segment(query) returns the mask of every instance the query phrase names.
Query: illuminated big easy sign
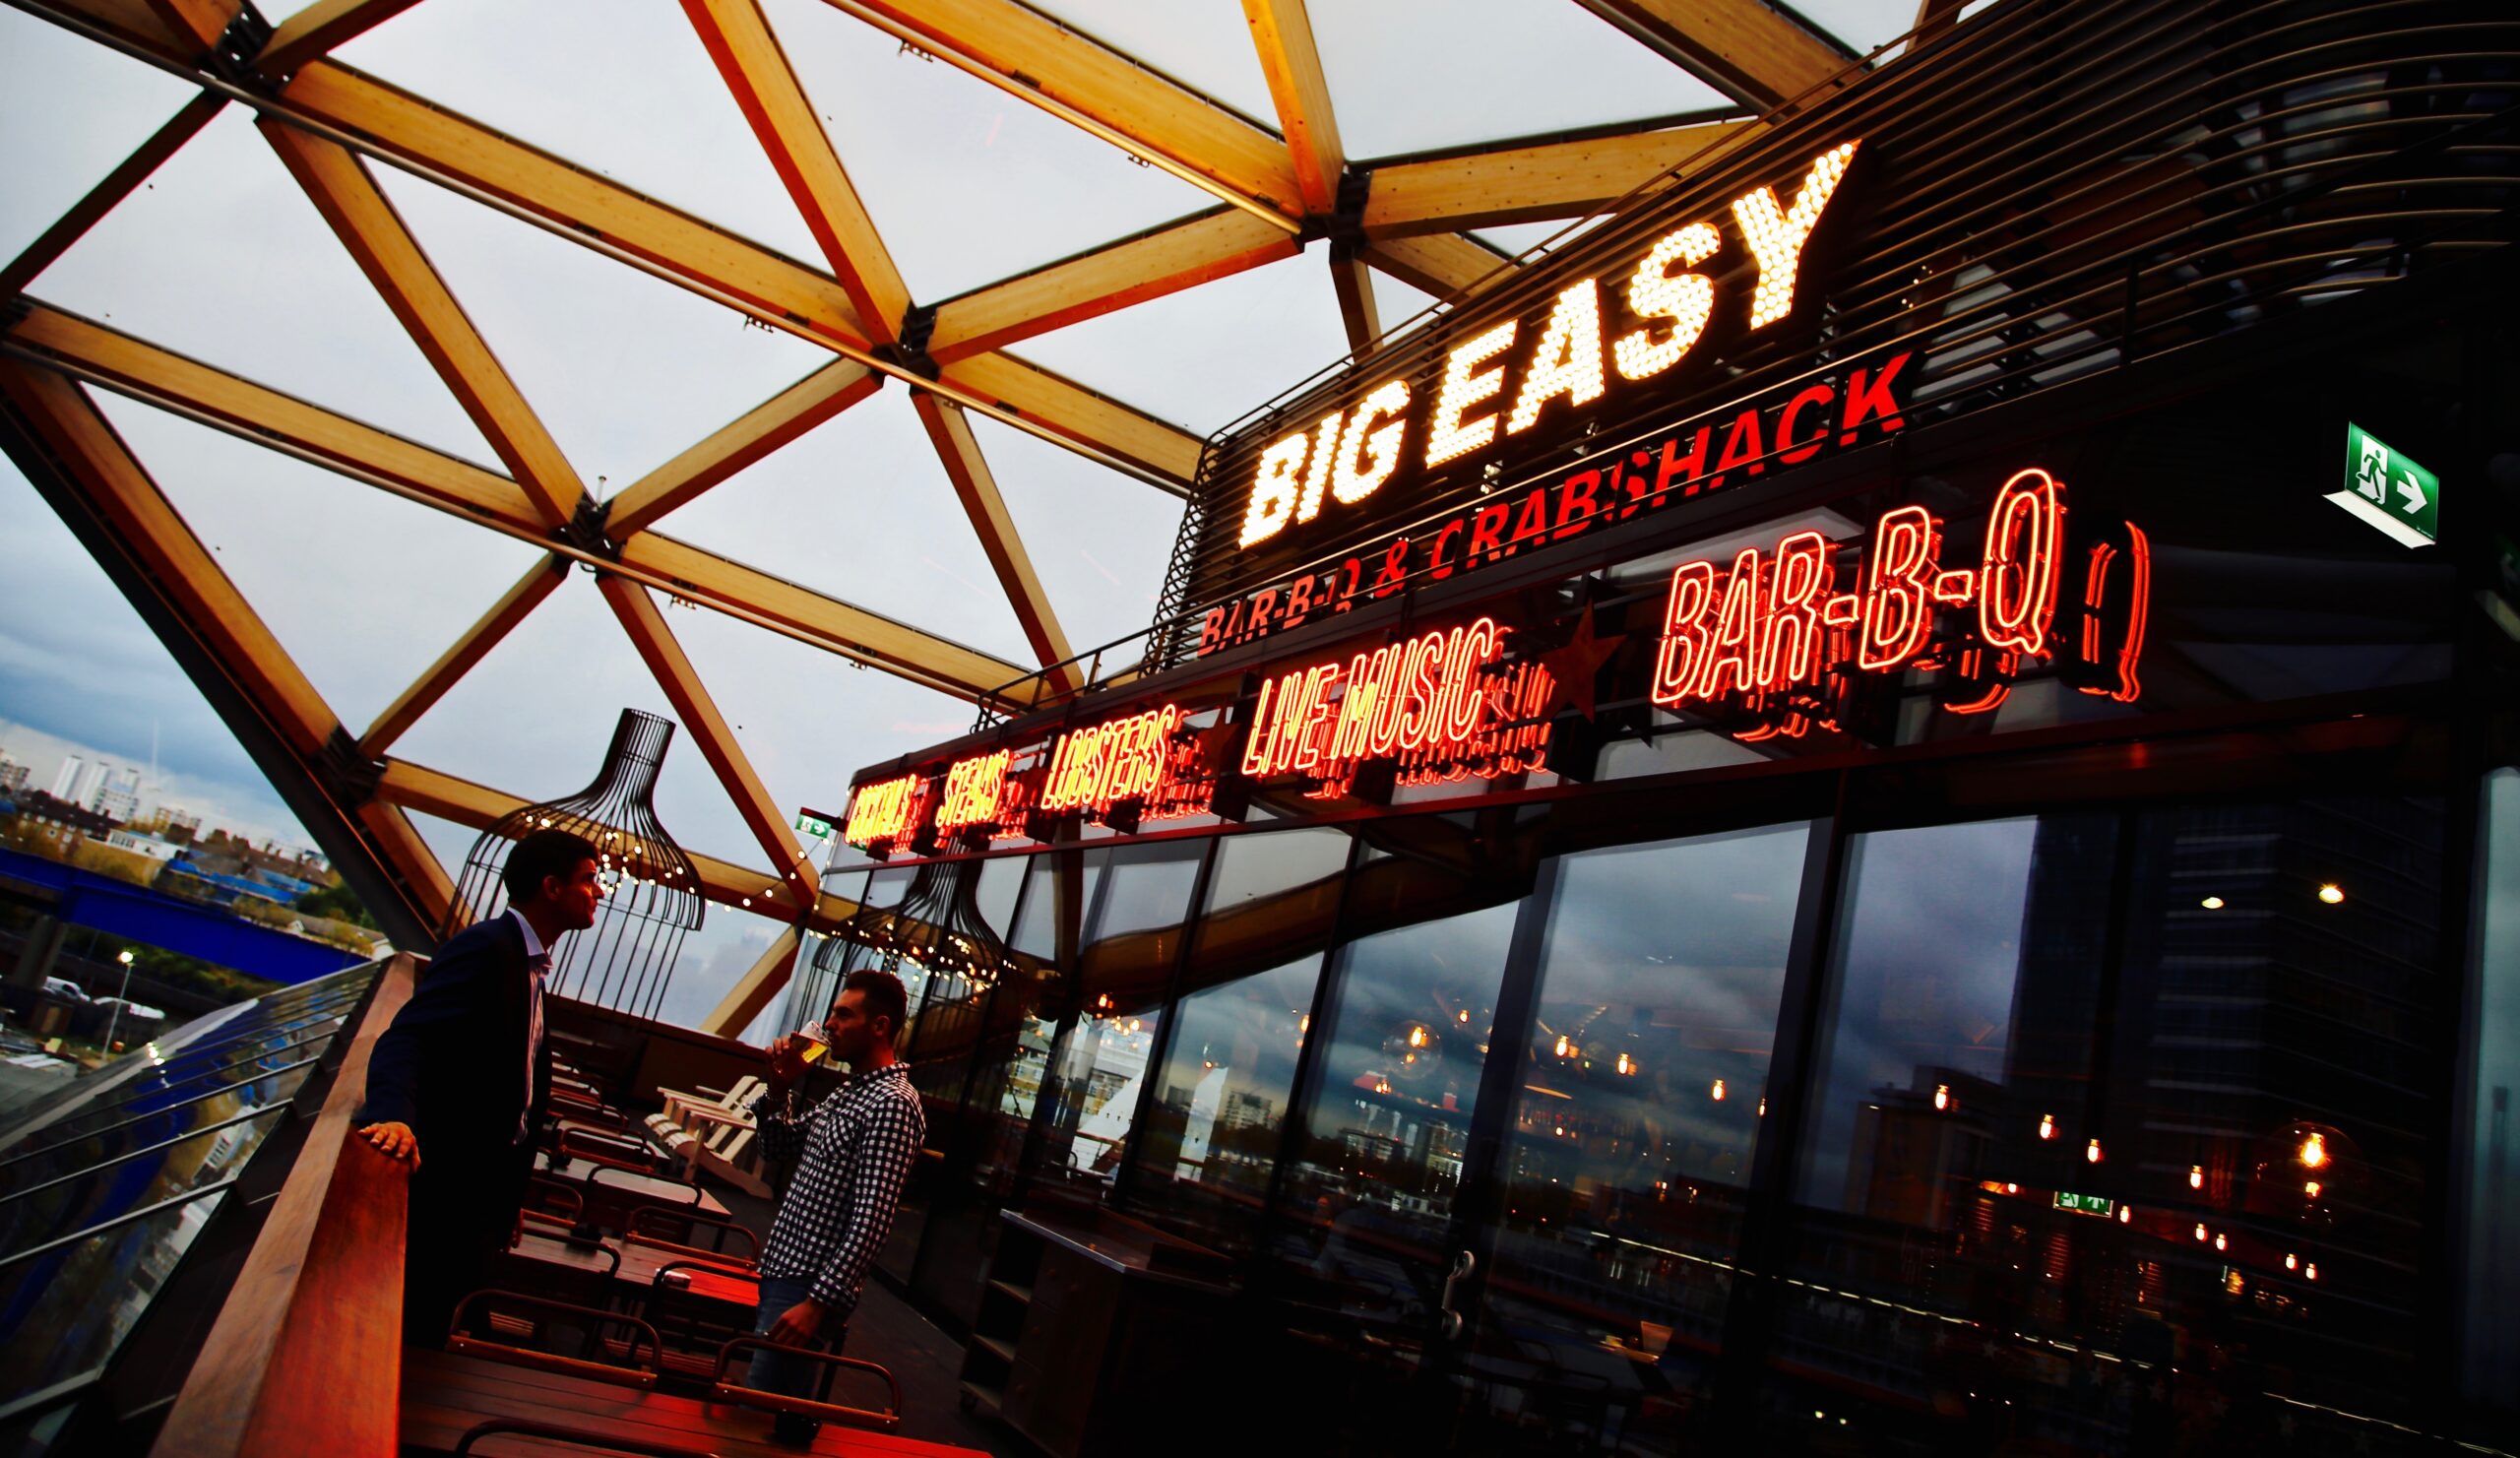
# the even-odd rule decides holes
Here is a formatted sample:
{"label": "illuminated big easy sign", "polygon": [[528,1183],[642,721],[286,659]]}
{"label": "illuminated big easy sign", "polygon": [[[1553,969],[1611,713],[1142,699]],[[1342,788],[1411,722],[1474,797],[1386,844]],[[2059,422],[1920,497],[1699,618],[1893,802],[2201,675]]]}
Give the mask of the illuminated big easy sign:
{"label": "illuminated big easy sign", "polygon": [[[1269,546],[1292,525],[1337,519],[1386,490],[1407,496],[1412,481],[1530,435],[1581,428],[1587,416],[1639,384],[1668,385],[1719,319],[1716,278],[1696,270],[1725,254],[1725,235],[1714,222],[1696,222],[1662,234],[1622,273],[1582,278],[1556,292],[1542,317],[1505,319],[1451,349],[1435,381],[1391,377],[1259,450],[1240,499],[1238,545],[1246,554]],[[1749,479],[1905,425],[1898,390],[1908,353],[1854,367],[1840,383],[1817,382],[1525,492],[1522,488],[1211,608],[1203,617],[1196,651],[1207,654],[1349,605],[1359,595],[1382,597],[1415,573],[1440,579],[1676,499]],[[1728,212],[1757,273],[1738,323],[1751,336],[1791,315],[1802,254],[1859,146],[1848,141],[1811,161],[1789,206],[1765,185],[1734,199]]]}

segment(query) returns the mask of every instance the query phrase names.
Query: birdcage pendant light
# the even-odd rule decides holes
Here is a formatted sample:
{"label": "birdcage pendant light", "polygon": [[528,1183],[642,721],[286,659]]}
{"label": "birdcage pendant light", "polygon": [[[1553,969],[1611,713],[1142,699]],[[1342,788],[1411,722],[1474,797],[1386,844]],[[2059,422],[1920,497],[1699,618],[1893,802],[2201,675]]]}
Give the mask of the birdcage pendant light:
{"label": "birdcage pendant light", "polygon": [[[918,868],[900,904],[889,908],[862,907],[819,947],[805,975],[795,980],[786,1015],[790,1027],[819,1019],[851,972],[874,967],[902,977],[915,1006],[936,996],[955,998],[994,983],[1009,957],[1008,948],[976,905],[980,864],[974,861],[930,862]],[[938,983],[944,986],[924,999],[920,993]]]}
{"label": "birdcage pendant light", "polygon": [[444,930],[447,935],[504,911],[507,897],[500,873],[513,843],[542,829],[568,830],[586,839],[597,851],[604,894],[592,927],[564,935],[553,948],[549,991],[652,1019],[657,1016],[686,936],[701,927],[705,907],[695,864],[662,824],[652,801],[657,779],[676,727],[668,719],[624,708],[601,766],[589,787],[563,799],[526,806],[497,819],[479,836],[469,854]]}

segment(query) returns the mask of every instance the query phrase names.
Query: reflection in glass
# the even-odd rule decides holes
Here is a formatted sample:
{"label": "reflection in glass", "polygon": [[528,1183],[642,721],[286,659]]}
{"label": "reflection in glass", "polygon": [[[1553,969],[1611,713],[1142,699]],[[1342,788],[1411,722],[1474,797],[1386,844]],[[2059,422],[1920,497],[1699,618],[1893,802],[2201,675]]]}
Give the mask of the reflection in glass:
{"label": "reflection in glass", "polygon": [[[1480,1347],[1589,1373],[1625,1416],[1625,1439],[1643,1444],[1657,1420],[1676,1415],[1672,1392],[1703,1389],[1721,1335],[1752,1155],[1762,1124],[1767,1075],[1809,831],[1797,824],[1746,833],[1592,852],[1561,860],[1542,957],[1538,999],[1506,1150],[1504,1204]],[[1651,1440],[1657,1449],[1681,1435],[1673,1428]]]}
{"label": "reflection in glass", "polygon": [[2437,801],[2377,796],[2229,803],[1877,833],[1857,839],[1825,1027],[1826,1042],[1777,1321],[1765,1418],[1777,1441],[1811,1441],[1812,1412],[1850,1417],[1849,1451],[1953,1450],[2125,1454],[2408,1450],[2421,1424],[2413,1303],[2425,1281],[2426,1133],[2439,1118],[2429,1094],[2442,820]]}
{"label": "reflection in glass", "polygon": [[[1505,902],[1367,936],[1341,948],[1326,1039],[1286,1181],[1287,1253],[1326,1284],[1334,1304],[1368,1319],[1409,1322],[1430,1308],[1442,1275],[1440,1246],[1464,1173],[1464,1162],[1496,998],[1519,903]],[[1407,863],[1395,858],[1360,868],[1359,877]]]}
{"label": "reflection in glass", "polygon": [[1096,891],[1078,970],[1073,1016],[1052,1061],[1036,1174],[1049,1183],[1085,1186],[1090,1194],[1109,1189],[1124,1159],[1170,978],[1180,952],[1181,937],[1204,842],[1178,841],[1141,845],[1094,854],[1106,862]]}
{"label": "reflection in glass", "polygon": [[1226,838],[1220,841],[1205,905],[1183,975],[1183,992],[1130,1201],[1149,1216],[1179,1225],[1203,1243],[1237,1252],[1252,1248],[1260,1204],[1265,1199],[1322,962],[1336,914],[1351,842],[1342,831],[1320,829]]}

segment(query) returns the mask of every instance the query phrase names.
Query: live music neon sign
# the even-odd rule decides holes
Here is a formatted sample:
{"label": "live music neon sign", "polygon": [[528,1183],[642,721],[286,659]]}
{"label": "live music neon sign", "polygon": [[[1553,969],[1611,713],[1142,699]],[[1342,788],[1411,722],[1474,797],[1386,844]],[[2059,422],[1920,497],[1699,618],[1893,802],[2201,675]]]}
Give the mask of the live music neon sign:
{"label": "live music neon sign", "polygon": [[[2110,526],[2078,554],[2067,547],[2064,488],[2048,472],[2034,468],[2013,475],[1996,497],[1975,561],[1947,567],[1944,525],[1920,505],[1883,512],[1844,582],[1838,573],[1846,548],[1816,531],[1794,534],[1768,549],[1746,548],[1725,569],[1707,558],[1683,562],[1672,571],[1650,690],[1653,702],[1673,709],[1721,705],[1766,714],[1767,723],[1734,737],[1799,736],[1816,724],[1836,729],[1825,690],[1834,681],[1921,668],[1942,669],[1961,690],[1943,699],[1947,710],[1967,715],[1996,709],[2029,660],[2049,659],[2080,691],[2132,703],[2141,691],[2138,673],[2149,607],[2150,554],[2146,534],[2129,522]],[[2060,625],[2060,602],[2072,615]]]}
{"label": "live music neon sign", "polygon": [[1239,768],[1254,781],[1297,774],[1316,783],[1306,795],[1329,799],[1352,792],[1360,769],[1387,762],[1400,786],[1544,770],[1549,712],[1556,688],[1547,670],[1535,661],[1514,662],[1508,655],[1509,630],[1483,616],[1469,624],[1410,637],[1345,658],[1320,662],[1263,679],[1251,712]]}

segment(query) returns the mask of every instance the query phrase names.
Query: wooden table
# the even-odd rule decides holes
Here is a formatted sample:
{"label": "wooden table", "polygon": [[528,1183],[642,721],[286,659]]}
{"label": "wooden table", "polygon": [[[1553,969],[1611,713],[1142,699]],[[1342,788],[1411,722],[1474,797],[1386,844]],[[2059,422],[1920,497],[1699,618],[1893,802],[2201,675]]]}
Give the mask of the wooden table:
{"label": "wooden table", "polygon": [[730,1210],[706,1189],[700,1189],[698,1205],[689,1205],[680,1198],[685,1185],[616,1169],[599,1185],[590,1178],[597,1169],[612,1169],[580,1158],[554,1162],[547,1154],[537,1158],[537,1173],[578,1187],[588,1196],[591,1215],[598,1197],[663,1205],[678,1209],[687,1209],[718,1219],[729,1218]]}
{"label": "wooden table", "polygon": [[[404,1348],[399,1438],[407,1450],[450,1454],[466,1430],[482,1422],[504,1419],[553,1423],[598,1433],[708,1450],[726,1458],[789,1458],[800,1450],[771,1441],[771,1413],[630,1388],[415,1347]],[[826,1424],[809,1451],[846,1458],[987,1458],[977,1450]],[[485,1440],[483,1458],[528,1454],[580,1455],[584,1450],[511,1436]]]}

